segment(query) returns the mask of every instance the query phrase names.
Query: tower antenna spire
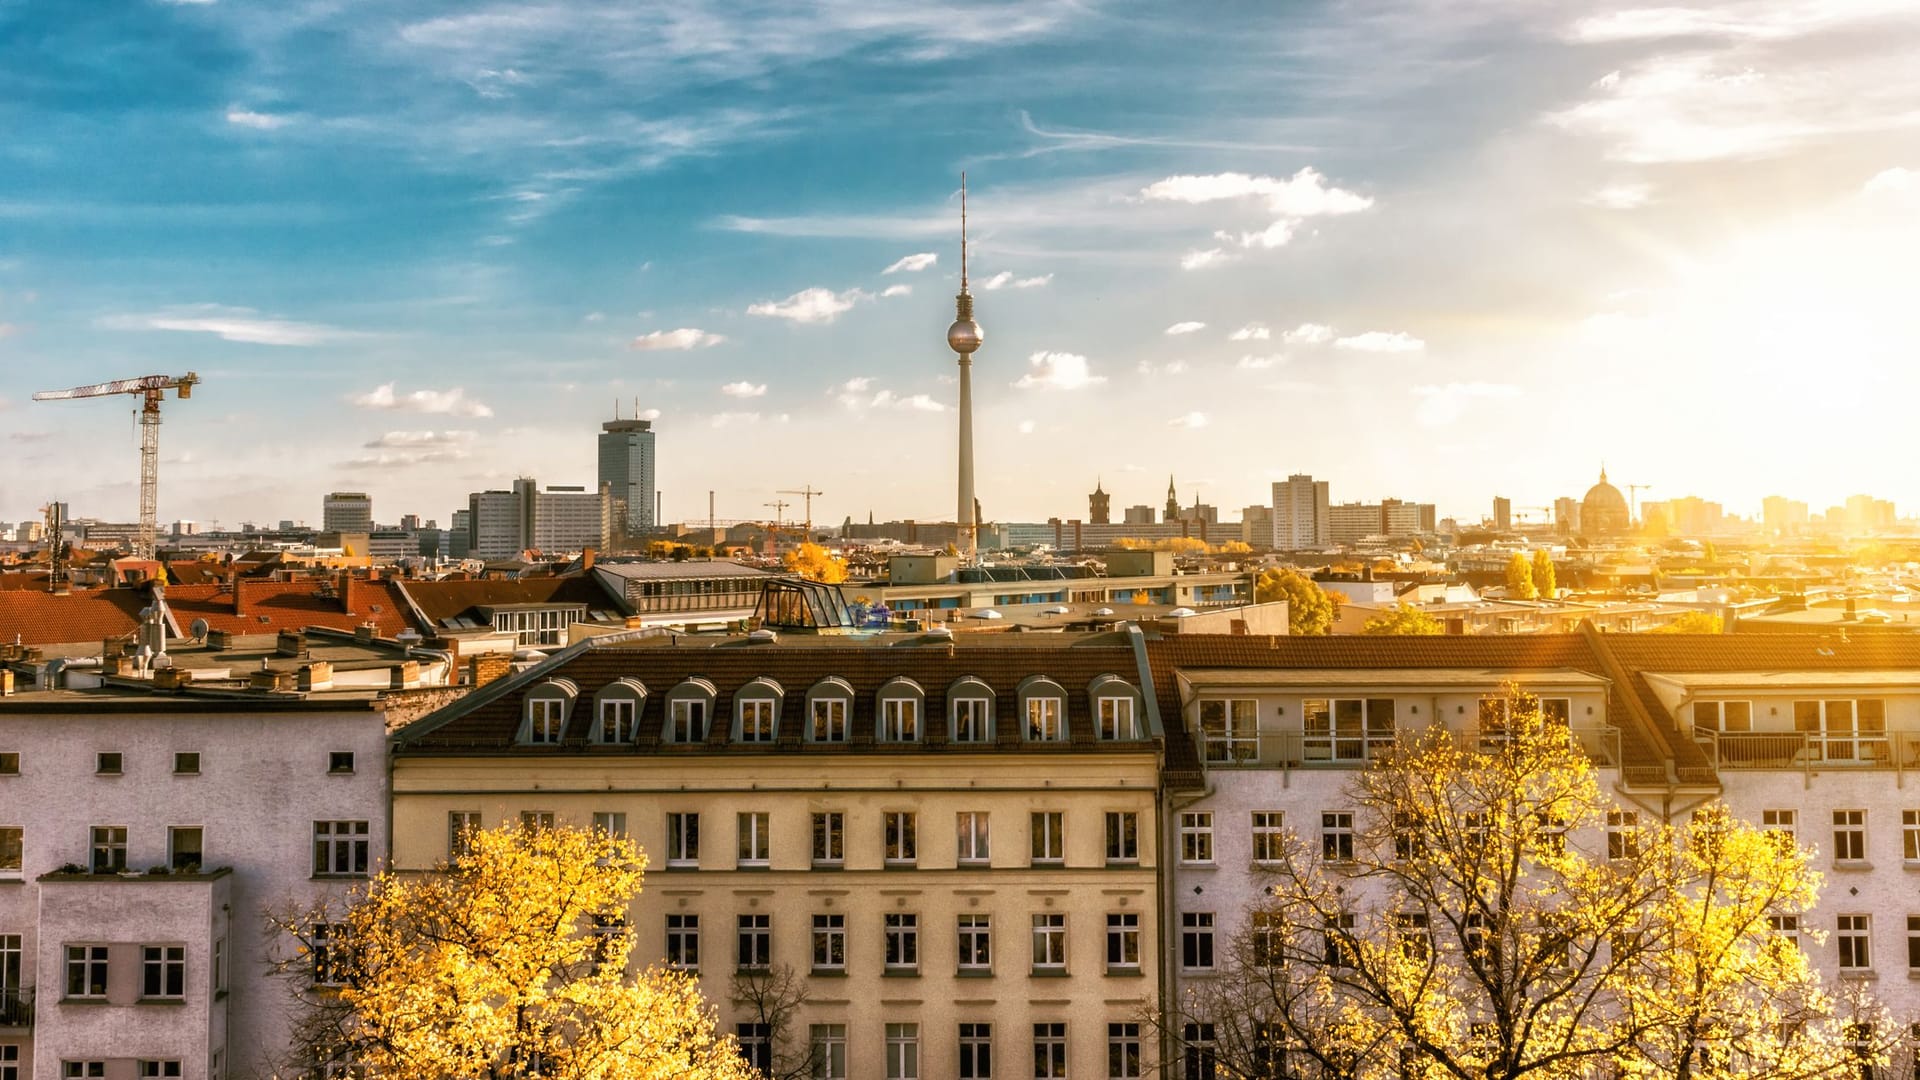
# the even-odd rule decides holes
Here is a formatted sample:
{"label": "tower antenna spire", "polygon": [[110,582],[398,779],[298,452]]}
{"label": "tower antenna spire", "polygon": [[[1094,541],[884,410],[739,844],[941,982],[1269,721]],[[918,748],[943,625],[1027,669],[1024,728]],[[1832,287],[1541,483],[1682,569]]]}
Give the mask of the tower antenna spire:
{"label": "tower antenna spire", "polygon": [[965,295],[968,291],[968,241],[966,195],[966,175],[964,170],[961,174],[961,274],[961,293]]}

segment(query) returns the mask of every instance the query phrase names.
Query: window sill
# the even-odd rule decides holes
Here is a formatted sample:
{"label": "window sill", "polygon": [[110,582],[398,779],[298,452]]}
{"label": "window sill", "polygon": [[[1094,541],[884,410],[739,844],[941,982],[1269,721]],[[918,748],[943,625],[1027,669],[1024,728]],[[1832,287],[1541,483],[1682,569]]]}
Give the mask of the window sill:
{"label": "window sill", "polygon": [[918,870],[918,862],[888,861],[883,864],[882,870],[891,871],[909,871]]}
{"label": "window sill", "polygon": [[1868,872],[1874,869],[1873,864],[1866,860],[1835,860],[1830,867],[1835,871],[1844,872]]}
{"label": "window sill", "polygon": [[1029,869],[1064,869],[1066,864],[1064,860],[1051,860],[1053,859],[1041,860],[1030,860]]}
{"label": "window sill", "polygon": [[743,872],[765,872],[771,870],[770,863],[764,862],[747,862],[736,864],[736,870]]}
{"label": "window sill", "polygon": [[1105,861],[1104,866],[1109,869],[1137,869],[1141,865],[1138,859],[1109,859]]}
{"label": "window sill", "polygon": [[991,968],[961,968],[956,970],[955,978],[976,979],[993,978],[994,974]]}
{"label": "window sill", "polygon": [[1105,974],[1109,977],[1134,978],[1144,977],[1144,970],[1138,966],[1116,966],[1107,968]]}
{"label": "window sill", "polygon": [[1873,981],[1879,978],[1878,973],[1872,970],[1863,969],[1855,970],[1842,970],[1838,972],[1838,977],[1843,980],[1850,980]]}
{"label": "window sill", "polygon": [[980,870],[989,869],[991,865],[989,860],[983,859],[967,859],[956,861],[956,869],[965,869]]}
{"label": "window sill", "polygon": [[[771,971],[771,967],[767,965],[753,966],[736,966],[735,975],[740,976],[750,976],[768,975]],[[698,970],[690,968],[684,970]]]}
{"label": "window sill", "polygon": [[365,881],[371,876],[367,873],[355,873],[351,874],[312,874],[309,880],[318,882],[337,881]]}
{"label": "window sill", "polygon": [[830,862],[815,862],[811,864],[811,869],[815,871],[822,871],[835,872],[844,870],[845,866],[843,861],[834,861]]}
{"label": "window sill", "polygon": [[1178,864],[1181,870],[1217,870],[1219,867],[1217,863],[1210,860],[1202,862],[1191,862],[1183,861]]}
{"label": "window sill", "polygon": [[60,1004],[67,1005],[105,1006],[111,1004],[108,998],[104,996],[65,996],[60,999]]}
{"label": "window sill", "polygon": [[673,872],[685,872],[698,871],[700,868],[697,863],[681,862],[669,862],[662,868],[666,871]]}
{"label": "window sill", "polygon": [[885,968],[882,973],[882,978],[915,979],[920,978],[920,971],[916,968]]}
{"label": "window sill", "polygon": [[847,977],[848,973],[844,967],[813,967],[809,973],[812,977],[841,978]]}
{"label": "window sill", "polygon": [[1036,968],[1030,971],[1030,978],[1069,978],[1069,972],[1064,968],[1050,968]]}
{"label": "window sill", "polygon": [[143,997],[136,999],[135,1004],[139,1006],[153,1006],[182,1007],[187,1004],[186,999],[182,997]]}

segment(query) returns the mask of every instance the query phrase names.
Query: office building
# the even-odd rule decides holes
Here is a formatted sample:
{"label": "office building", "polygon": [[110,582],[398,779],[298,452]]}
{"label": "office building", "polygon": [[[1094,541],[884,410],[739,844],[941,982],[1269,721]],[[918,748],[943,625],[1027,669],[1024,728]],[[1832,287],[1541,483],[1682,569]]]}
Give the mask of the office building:
{"label": "office building", "polygon": [[1324,546],[1332,542],[1329,509],[1328,481],[1315,481],[1310,475],[1294,474],[1285,481],[1274,483],[1272,488],[1273,546],[1281,550],[1298,550]]}
{"label": "office building", "polygon": [[323,498],[322,530],[330,532],[365,533],[373,530],[373,517],[370,497],[364,492],[331,492]]}
{"label": "office building", "polygon": [[1779,535],[1791,536],[1805,532],[1809,523],[1809,508],[1807,503],[1776,495],[1763,498],[1763,524],[1767,531]]}
{"label": "office building", "polygon": [[1131,525],[1152,525],[1156,523],[1154,509],[1150,506],[1142,504],[1126,508],[1124,515],[1124,524]]}
{"label": "office building", "polygon": [[1496,496],[1493,501],[1493,517],[1492,521],[1494,529],[1501,532],[1511,531],[1512,518],[1511,514],[1512,506],[1510,498],[1501,496]]}
{"label": "office building", "polygon": [[604,492],[593,492],[579,486],[550,486],[543,492],[533,478],[519,478],[511,490],[478,492],[469,496],[467,555],[488,560],[514,557],[527,550],[561,555],[604,546],[609,529],[609,501]]}
{"label": "office building", "polygon": [[650,420],[615,420],[603,424],[598,440],[598,486],[607,491],[616,508],[624,507],[624,532],[628,535],[643,535],[656,526],[656,468],[655,435]]}

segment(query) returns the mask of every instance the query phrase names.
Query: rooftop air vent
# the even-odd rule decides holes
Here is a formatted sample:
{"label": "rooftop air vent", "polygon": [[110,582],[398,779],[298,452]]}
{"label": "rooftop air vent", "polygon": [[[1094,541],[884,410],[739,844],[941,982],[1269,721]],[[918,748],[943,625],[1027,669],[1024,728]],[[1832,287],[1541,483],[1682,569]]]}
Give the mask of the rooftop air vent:
{"label": "rooftop air vent", "polygon": [[778,640],[778,634],[771,629],[761,628],[751,631],[747,636],[747,641],[751,644],[772,644]]}

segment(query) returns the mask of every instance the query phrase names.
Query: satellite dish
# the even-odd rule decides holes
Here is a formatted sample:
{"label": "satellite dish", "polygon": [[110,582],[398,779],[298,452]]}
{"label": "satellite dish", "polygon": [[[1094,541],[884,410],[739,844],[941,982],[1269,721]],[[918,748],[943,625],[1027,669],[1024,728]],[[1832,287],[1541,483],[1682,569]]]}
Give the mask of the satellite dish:
{"label": "satellite dish", "polygon": [[190,633],[194,641],[198,642],[206,639],[210,630],[210,624],[203,618],[195,618],[190,625]]}

